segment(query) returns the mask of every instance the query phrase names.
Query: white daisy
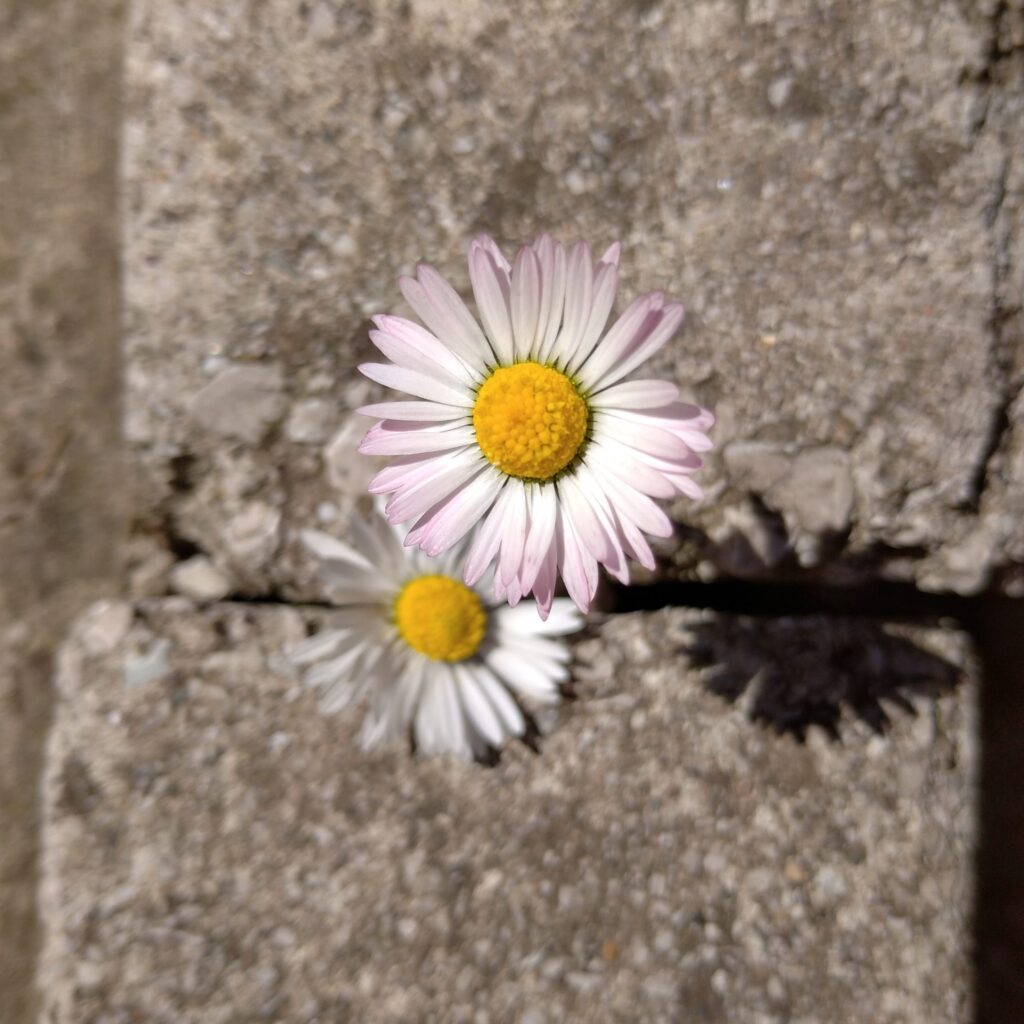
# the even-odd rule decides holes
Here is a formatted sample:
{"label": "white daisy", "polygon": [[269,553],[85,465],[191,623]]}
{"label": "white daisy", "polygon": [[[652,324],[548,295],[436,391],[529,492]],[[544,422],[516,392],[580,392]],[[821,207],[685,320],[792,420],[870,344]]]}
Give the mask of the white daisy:
{"label": "white daisy", "polygon": [[419,751],[450,752],[469,758],[499,748],[509,736],[523,736],[528,724],[516,697],[528,704],[547,705],[560,701],[560,685],[569,679],[570,648],[558,638],[578,629],[583,621],[569,600],[556,601],[546,622],[541,620],[534,607],[497,606],[458,579],[460,547],[435,560],[402,545],[404,531],[394,529],[376,512],[366,523],[353,523],[355,548],[319,531],[304,531],[301,539],[318,560],[331,600],[338,605],[337,621],[289,652],[290,661],[305,670],[304,681],[320,691],[324,709],[333,713],[361,701],[369,706],[359,738],[364,748],[372,747],[412,732]]}
{"label": "white daisy", "polygon": [[585,242],[568,251],[546,235],[520,250],[511,266],[491,238],[480,236],[469,247],[469,275],[483,323],[483,330],[450,284],[432,267],[419,265],[416,278],[400,279],[401,291],[427,328],[397,316],[378,316],[370,338],[390,361],[360,366],[368,378],[416,399],[373,404],[359,411],[381,420],[365,435],[361,452],[397,458],[370,483],[372,493],[391,495],[385,510],[391,523],[412,523],[406,542],[434,556],[448,550],[477,526],[465,565],[465,581],[472,586],[495,563],[495,597],[513,605],[532,591],[543,616],[550,611],[559,574],[576,604],[586,612],[595,594],[600,564],[623,583],[629,581],[628,557],[652,569],[655,560],[645,536],[669,537],[672,523],[654,500],[680,493],[699,499],[702,490],[690,477],[711,445],[706,433],[714,421],[711,412],[680,400],[675,384],[657,380],[624,380],[672,337],[683,319],[683,308],[657,292],[640,297],[605,331],[617,288],[619,244],[611,246],[595,265]]}

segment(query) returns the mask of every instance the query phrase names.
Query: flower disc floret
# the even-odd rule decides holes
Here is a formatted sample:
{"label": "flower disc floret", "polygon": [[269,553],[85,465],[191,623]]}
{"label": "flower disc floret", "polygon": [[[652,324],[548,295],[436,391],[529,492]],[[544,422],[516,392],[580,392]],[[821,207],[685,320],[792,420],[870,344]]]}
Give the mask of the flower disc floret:
{"label": "flower disc floret", "polygon": [[478,594],[462,583],[444,575],[425,575],[412,580],[403,587],[395,601],[394,608],[395,623],[399,633],[408,646],[435,661],[458,662],[473,656],[484,639],[487,623],[487,615]]}
{"label": "flower disc floret", "polygon": [[550,480],[572,462],[586,439],[589,416],[588,408],[573,382],[560,371],[529,360],[497,369],[484,381],[478,392],[473,409],[473,424],[480,449],[490,462],[507,475],[530,480]]}

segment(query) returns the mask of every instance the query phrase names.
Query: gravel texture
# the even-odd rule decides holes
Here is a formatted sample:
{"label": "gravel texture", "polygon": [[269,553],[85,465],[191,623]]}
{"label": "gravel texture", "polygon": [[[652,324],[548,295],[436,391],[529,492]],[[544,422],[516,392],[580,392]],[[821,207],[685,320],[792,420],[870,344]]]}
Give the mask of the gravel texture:
{"label": "gravel texture", "polygon": [[[882,575],[970,593],[992,582],[1020,587],[1022,482],[1021,401],[1021,180],[1023,13],[1019,3],[901,2],[772,0],[608,4],[597,14],[572,3],[502,5],[274,0],[266,3],[138,0],[133,6],[127,56],[130,105],[125,133],[128,432],[142,466],[154,547],[164,531],[211,556],[239,592],[311,593],[296,564],[292,527],[345,515],[352,492],[333,494],[331,477],[359,483],[347,447],[360,426],[350,411],[375,394],[353,369],[370,352],[367,317],[402,306],[394,279],[425,257],[467,288],[463,251],[471,233],[488,229],[509,247],[544,230],[601,245],[624,239],[623,300],[660,287],[688,304],[688,326],[654,366],[718,412],[717,451],[703,476],[710,498],[700,510],[682,502],[674,510],[686,527],[664,551],[669,572],[691,576],[808,574],[837,581]],[[230,533],[238,520],[261,537],[246,551]]]}
{"label": "gravel texture", "polygon": [[[540,755],[513,746],[494,768],[409,756],[404,748],[362,755],[351,742],[358,717],[327,717],[280,667],[280,649],[305,635],[308,615],[290,607],[220,604],[199,612],[181,597],[92,609],[63,648],[45,787],[44,911],[49,928],[40,971],[48,1022],[409,1021],[656,1021],[950,1024],[967,1020],[971,850],[974,836],[974,672],[961,634],[819,619],[755,622],[681,610],[610,618],[576,648],[577,701],[545,721]],[[818,729],[795,708],[832,708],[832,724]],[[889,708],[888,730],[876,711]]]}

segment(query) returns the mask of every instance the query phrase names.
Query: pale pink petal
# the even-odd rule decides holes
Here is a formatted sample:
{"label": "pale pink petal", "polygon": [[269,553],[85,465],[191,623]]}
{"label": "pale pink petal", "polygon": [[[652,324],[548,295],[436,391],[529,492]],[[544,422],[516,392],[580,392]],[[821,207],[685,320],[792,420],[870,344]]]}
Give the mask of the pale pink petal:
{"label": "pale pink petal", "polygon": [[619,264],[621,252],[621,243],[617,241],[610,245],[606,251],[602,255],[599,262],[603,264],[610,264],[616,266]]}
{"label": "pale pink petal", "polygon": [[598,466],[651,497],[666,499],[674,496],[674,489],[665,479],[664,475],[639,459],[635,450],[605,438],[595,439],[587,450],[586,463]]}
{"label": "pale pink petal", "polygon": [[513,361],[514,351],[510,309],[510,281],[507,273],[497,266],[493,258],[485,249],[471,244],[469,255],[469,267],[472,286],[488,338],[499,364],[506,365]]}
{"label": "pale pink petal", "polygon": [[624,418],[623,414],[613,411],[602,411],[599,416],[594,417],[595,436],[600,437],[608,436],[628,446],[661,458],[684,458],[690,451],[689,447],[673,433],[665,429]]}
{"label": "pale pink petal", "polygon": [[525,486],[519,480],[510,480],[507,489],[512,491],[505,510],[503,532],[498,568],[498,574],[503,585],[508,588],[519,573],[522,560],[527,528],[527,501]]}
{"label": "pale pink petal", "polygon": [[449,549],[474,527],[493,502],[504,481],[500,473],[488,467],[463,488],[446,500],[433,513],[427,513],[427,520],[422,527],[417,523],[416,538],[412,540],[413,530],[406,540],[407,544],[414,543],[431,556],[436,556]]}
{"label": "pale pink petal", "polygon": [[513,482],[508,480],[493,507],[477,530],[467,555],[463,571],[466,584],[471,586],[478,582],[499,549],[506,515],[509,504],[515,498]]}
{"label": "pale pink petal", "polygon": [[480,374],[472,371],[440,340],[427,330],[414,322],[395,316],[381,315],[373,318],[378,330],[370,332],[371,340],[392,362],[435,375],[443,375],[442,379],[451,378],[461,386],[471,385],[480,379]]}
{"label": "pale pink petal", "polygon": [[678,396],[678,389],[676,385],[668,381],[650,379],[623,382],[609,387],[590,396],[590,404],[596,408],[639,409],[659,409],[674,402]]}
{"label": "pale pink petal", "polygon": [[448,495],[469,483],[474,476],[484,468],[485,463],[474,452],[460,452],[458,457],[442,469],[425,478],[414,486],[406,486],[387,503],[386,514],[390,523],[403,523],[422,515]]}
{"label": "pale pink petal", "polygon": [[547,620],[553,605],[555,585],[558,577],[557,556],[558,549],[557,538],[553,537],[551,542],[538,570],[533,587],[533,593],[537,603],[538,614],[542,620]]}
{"label": "pale pink petal", "polygon": [[589,314],[577,348],[567,363],[569,372],[574,373],[594,349],[605,326],[615,298],[618,281],[618,272],[615,264],[601,264],[595,276]]}
{"label": "pale pink petal", "polygon": [[532,488],[530,492],[531,496],[530,525],[523,555],[523,562],[519,577],[520,583],[525,593],[530,593],[542,563],[552,545],[557,517],[557,498],[555,486],[545,485]]}
{"label": "pale pink petal", "polygon": [[425,374],[389,364],[366,363],[359,365],[359,370],[368,378],[386,387],[407,393],[416,397],[448,405],[469,408],[473,401],[473,393],[469,390],[461,391]]}
{"label": "pale pink petal", "polygon": [[385,494],[400,489],[417,485],[421,480],[426,479],[440,471],[452,461],[466,453],[452,451],[439,455],[402,456],[396,459],[389,465],[376,474],[370,482],[368,489],[371,494]]}
{"label": "pale pink petal", "polygon": [[662,293],[655,292],[638,298],[631,303],[589,354],[577,370],[585,387],[590,391],[598,390],[601,376],[639,340],[647,337],[661,320]]}
{"label": "pale pink petal", "polygon": [[471,369],[479,375],[483,370],[491,351],[478,324],[452,286],[432,267],[421,265],[417,269],[418,279],[403,277],[399,279],[399,286],[406,300],[427,327],[450,348]]}
{"label": "pale pink petal", "polygon": [[621,533],[624,549],[635,560],[649,571],[653,571],[656,566],[656,561],[650,547],[639,528],[633,521],[623,516],[616,516]]}
{"label": "pale pink petal", "polygon": [[552,352],[552,358],[557,365],[566,366],[577,350],[585,330],[590,311],[594,279],[591,251],[586,242],[578,242],[568,257],[565,297],[562,328]]}
{"label": "pale pink petal", "polygon": [[595,389],[609,386],[622,379],[649,359],[673,337],[683,320],[684,310],[681,304],[669,303],[664,307],[660,321],[646,337],[640,337],[601,375],[594,374],[584,378],[587,385]]}
{"label": "pale pink petal", "polygon": [[612,552],[605,534],[588,500],[581,492],[578,484],[572,475],[566,475],[557,484],[559,497],[562,503],[562,514],[571,520],[574,530],[582,545],[598,562],[603,562],[611,556]]}
{"label": "pale pink petal", "polygon": [[615,514],[600,484],[589,467],[585,464],[580,466],[575,475],[575,482],[583,499],[591,510],[600,530],[604,536],[606,555],[598,560],[602,563],[612,576],[624,584],[629,583],[629,569],[621,543]]}
{"label": "pale pink petal", "polygon": [[560,509],[556,533],[559,546],[559,566],[569,595],[583,612],[588,611],[597,587],[597,562],[583,548],[564,509]]}
{"label": "pale pink petal", "polygon": [[532,354],[536,338],[540,306],[541,283],[540,276],[540,265],[536,254],[530,247],[522,247],[517,255],[511,278],[511,316],[516,360],[525,360]]}
{"label": "pale pink petal", "polygon": [[543,235],[533,244],[541,266],[541,311],[538,328],[537,359],[543,363],[548,362],[559,333],[563,316],[566,280],[566,254],[562,245],[551,240],[549,236]]}
{"label": "pale pink petal", "polygon": [[464,420],[467,414],[466,409],[433,402],[419,401],[395,401],[371,404],[356,409],[359,414],[381,419],[430,422]]}
{"label": "pale pink petal", "polygon": [[496,266],[507,275],[511,273],[512,267],[493,238],[485,233],[481,233],[474,237],[471,244],[476,246],[482,249],[490,255]]}
{"label": "pale pink petal", "polygon": [[689,477],[684,475],[669,475],[667,478],[672,482],[681,493],[694,500],[702,500],[704,496],[704,492],[702,487]]}
{"label": "pale pink petal", "polygon": [[659,537],[667,537],[672,535],[672,523],[661,509],[649,498],[609,474],[595,470],[612,506],[620,518],[629,518],[648,534]]}
{"label": "pale pink petal", "polygon": [[365,434],[358,448],[360,453],[379,456],[416,454],[443,451],[475,444],[475,435],[471,427],[463,426],[441,430],[425,428],[419,423],[411,424],[394,421],[383,421]]}

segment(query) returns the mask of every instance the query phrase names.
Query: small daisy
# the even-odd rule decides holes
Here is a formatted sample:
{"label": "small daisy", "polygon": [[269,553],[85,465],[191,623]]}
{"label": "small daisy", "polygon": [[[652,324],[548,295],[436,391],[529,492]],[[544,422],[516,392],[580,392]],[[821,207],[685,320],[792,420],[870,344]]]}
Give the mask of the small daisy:
{"label": "small daisy", "polygon": [[359,449],[366,454],[397,457],[369,485],[373,493],[390,495],[385,512],[392,523],[412,523],[405,542],[435,556],[449,549],[477,526],[465,564],[465,583],[473,585],[495,563],[495,598],[513,605],[532,591],[543,617],[549,614],[559,574],[579,609],[588,610],[597,588],[599,564],[621,582],[629,582],[628,557],[651,569],[655,560],[645,536],[668,537],[673,524],[654,501],[681,493],[696,499],[703,493],[690,475],[702,465],[698,453],[710,449],[711,412],[680,400],[675,384],[657,380],[624,380],[672,337],[683,319],[683,308],[657,292],[638,297],[605,332],[617,288],[619,244],[608,249],[595,266],[588,246],[581,242],[568,251],[546,235],[520,250],[511,266],[490,237],[476,237],[469,247],[469,272],[483,330],[449,283],[432,267],[419,265],[416,278],[401,278],[401,292],[426,326],[395,316],[375,316],[371,339],[390,361],[360,366],[366,377],[416,399],[371,405],[359,410],[382,421],[369,430]]}
{"label": "small daisy", "polygon": [[290,661],[305,670],[304,681],[320,691],[323,709],[335,713],[360,700],[368,705],[359,740],[368,749],[412,731],[419,751],[450,752],[469,758],[499,748],[508,737],[525,735],[527,721],[513,694],[529,703],[545,705],[560,701],[560,684],[569,679],[570,650],[556,638],[577,630],[583,621],[569,600],[556,601],[545,623],[532,607],[495,606],[458,578],[460,548],[435,561],[402,544],[403,534],[375,513],[367,523],[353,523],[357,550],[322,532],[305,530],[301,539],[321,563],[321,572],[333,601],[339,605],[337,627],[319,632],[290,652]]}

